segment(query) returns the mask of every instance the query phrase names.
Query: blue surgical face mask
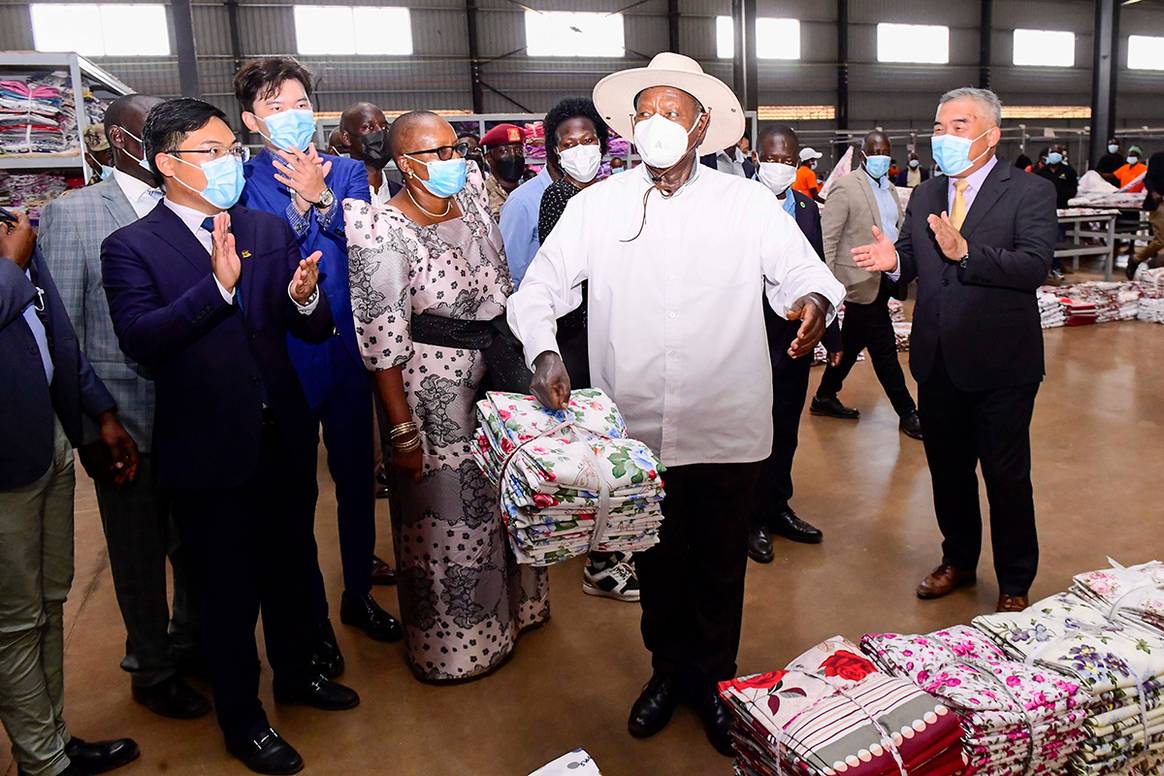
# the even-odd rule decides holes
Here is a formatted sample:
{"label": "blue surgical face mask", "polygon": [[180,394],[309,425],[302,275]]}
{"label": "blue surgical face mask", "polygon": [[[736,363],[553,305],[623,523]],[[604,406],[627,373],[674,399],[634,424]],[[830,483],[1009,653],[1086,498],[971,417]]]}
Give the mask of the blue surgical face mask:
{"label": "blue surgical face mask", "polygon": [[[233,155],[229,154],[200,166],[207,182],[205,188],[199,191],[174,176],[175,181],[203,197],[208,203],[222,210],[227,210],[235,205],[241,196],[245,183],[242,160]],[[170,157],[190,167],[200,167],[175,156]]]}
{"label": "blue surgical face mask", "polygon": [[1139,162],[1139,156],[1127,156],[1125,162],[1126,160],[1127,165],[1132,166],[1136,166]]}
{"label": "blue surgical face mask", "polygon": [[889,169],[891,162],[891,158],[886,155],[865,155],[865,167],[869,175],[876,179],[880,179],[885,176]]}
{"label": "blue surgical face mask", "polygon": [[931,138],[931,145],[934,158],[944,174],[948,176],[956,176],[966,171],[983,156],[990,151],[989,146],[984,152],[972,160],[969,156],[972,144],[987,134],[989,129],[972,139],[951,135],[936,135]]}
{"label": "blue surgical face mask", "polygon": [[292,150],[305,151],[310,144],[316,129],[313,111],[307,109],[296,109],[277,112],[262,119],[266,125],[268,134],[259,133],[277,147],[288,151]]}
{"label": "blue surgical face mask", "polygon": [[467,167],[465,158],[456,158],[443,161],[439,160],[426,162],[407,156],[409,160],[426,166],[429,176],[427,180],[420,180],[426,189],[435,196],[443,198],[450,197],[460,192],[464,188],[467,177]]}
{"label": "blue surgical face mask", "polygon": [[1063,154],[1059,152],[1051,152],[1047,154],[1046,160],[1049,165],[1057,165],[1063,162]]}
{"label": "blue surgical face mask", "polygon": [[1119,144],[1109,144],[1107,147],[1109,153],[1117,153],[1119,150]]}
{"label": "blue surgical face mask", "polygon": [[101,165],[101,169],[100,176],[101,180],[108,180],[113,174],[114,168],[108,165]]}

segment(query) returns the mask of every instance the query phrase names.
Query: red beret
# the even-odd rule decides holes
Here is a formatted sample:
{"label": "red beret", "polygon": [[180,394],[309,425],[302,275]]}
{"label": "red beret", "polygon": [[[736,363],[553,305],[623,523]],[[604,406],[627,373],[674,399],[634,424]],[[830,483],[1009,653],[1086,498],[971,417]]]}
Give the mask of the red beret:
{"label": "red beret", "polygon": [[523,142],[525,135],[524,129],[516,125],[509,123],[502,123],[489,130],[481,139],[481,145],[488,147],[492,147]]}

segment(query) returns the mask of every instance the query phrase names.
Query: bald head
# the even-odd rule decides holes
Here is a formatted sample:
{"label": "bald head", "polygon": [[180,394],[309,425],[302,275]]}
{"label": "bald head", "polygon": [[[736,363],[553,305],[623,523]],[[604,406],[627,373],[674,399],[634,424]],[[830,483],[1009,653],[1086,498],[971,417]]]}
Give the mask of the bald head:
{"label": "bald head", "polygon": [[[414,111],[402,115],[393,122],[389,134],[389,146],[393,158],[419,150],[445,145],[453,145],[456,141],[456,133],[445,119],[431,111]],[[428,139],[443,138],[441,142],[428,144]]]}
{"label": "bald head", "polygon": [[133,94],[117,98],[108,108],[104,117],[105,132],[113,154],[113,166],[117,169],[153,186],[157,184],[152,173],[138,163],[146,156],[141,140],[143,135],[146,118],[153,107],[164,102],[161,98],[139,94]]}
{"label": "bald head", "polygon": [[[341,144],[349,151],[351,157],[364,162],[372,169],[382,169],[388,162],[388,146],[379,133],[387,132],[389,125],[384,113],[378,106],[369,102],[358,102],[345,110],[341,117],[339,128]],[[370,135],[369,146],[372,150],[365,148],[364,139]]]}
{"label": "bald head", "polygon": [[362,124],[376,122],[383,126],[387,126],[385,115],[380,107],[369,102],[357,102],[345,110],[341,117],[339,127],[341,131],[351,133],[358,132]]}
{"label": "bald head", "polygon": [[889,156],[891,153],[891,143],[888,135],[881,131],[877,130],[868,133],[865,137],[863,142],[862,149],[867,156],[879,155],[880,156]]}

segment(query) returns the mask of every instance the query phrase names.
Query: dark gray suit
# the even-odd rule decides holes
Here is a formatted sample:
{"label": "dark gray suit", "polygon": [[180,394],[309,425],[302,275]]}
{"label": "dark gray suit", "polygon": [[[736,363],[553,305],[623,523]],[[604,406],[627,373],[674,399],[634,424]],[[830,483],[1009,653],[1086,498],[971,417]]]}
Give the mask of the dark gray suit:
{"label": "dark gray suit", "polygon": [[[122,353],[114,331],[101,278],[100,250],[103,240],[114,231],[137,220],[137,214],[114,178],[73,192],[49,204],[42,213],[39,247],[57,282],[65,306],[77,332],[82,349],[117,401],[122,422],[138,446],[142,457],[136,482],[118,489],[107,479],[95,477],[97,496],[107,542],[116,593],[127,632],[126,656],[121,665],[140,687],[150,687],[174,675],[177,655],[194,649],[193,608],[190,604],[188,578],[166,496],[157,484],[151,455],[156,388],[145,370]],[[166,558],[169,554],[174,570],[173,617],[167,599]]]}

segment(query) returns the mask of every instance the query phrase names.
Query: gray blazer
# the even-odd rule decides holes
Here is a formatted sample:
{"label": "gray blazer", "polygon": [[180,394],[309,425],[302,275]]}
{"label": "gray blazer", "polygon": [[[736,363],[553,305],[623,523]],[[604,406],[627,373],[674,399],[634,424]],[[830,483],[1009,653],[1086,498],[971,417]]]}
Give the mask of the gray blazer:
{"label": "gray blazer", "polygon": [[[852,259],[851,249],[872,242],[871,226],[875,225],[882,229],[881,217],[869,177],[862,169],[858,169],[836,181],[821,209],[822,231],[826,263],[837,279],[846,286],[846,301],[862,304],[872,303],[877,297],[881,281],[880,273],[871,273],[858,267]],[[898,216],[896,226],[900,228],[903,221],[902,208],[895,189],[891,186],[889,191],[897,206]]]}
{"label": "gray blazer", "polygon": [[[73,191],[50,203],[42,212],[38,237],[38,247],[53,276],[83,352],[116,401],[120,419],[143,453],[149,451],[152,435],[155,401],[154,385],[142,368],[123,354],[114,331],[101,274],[101,246],[104,239],[116,230],[137,220],[137,215],[113,177],[97,184]],[[86,426],[84,442],[96,440],[96,427]]]}

